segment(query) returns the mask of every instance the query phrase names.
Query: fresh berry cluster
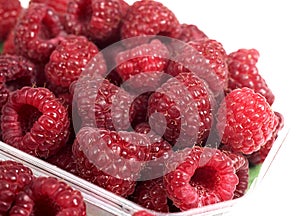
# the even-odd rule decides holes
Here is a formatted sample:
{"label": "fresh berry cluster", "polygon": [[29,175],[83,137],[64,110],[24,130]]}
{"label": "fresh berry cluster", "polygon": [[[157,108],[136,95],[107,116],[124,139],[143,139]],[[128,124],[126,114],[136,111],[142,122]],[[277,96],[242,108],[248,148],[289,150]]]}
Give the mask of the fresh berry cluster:
{"label": "fresh berry cluster", "polygon": [[0,184],[1,190],[0,203],[0,215],[13,215],[26,216],[30,215],[34,216],[47,215],[57,215],[68,216],[66,215],[82,216],[86,216],[86,205],[80,191],[74,189],[64,182],[54,177],[34,176],[32,170],[24,165],[22,163],[10,160],[0,161]]}
{"label": "fresh berry cluster", "polygon": [[[160,2],[153,0],[139,0],[130,5],[122,0],[31,0],[28,8],[22,9],[17,0],[0,0],[0,40],[4,43],[0,59],[0,140],[27,153],[46,161],[118,195],[126,198],[150,210],[165,212],[183,211],[241,197],[247,192],[250,166],[260,164],[264,161],[284,124],[283,116],[272,108],[275,97],[260,73],[257,64],[259,53],[256,49],[241,49],[228,53],[220,41],[207,35],[194,24],[181,23],[173,12]],[[10,209],[11,214],[28,214],[33,209],[42,215],[49,211],[54,214],[64,211],[61,215],[83,215],[83,204],[78,193],[52,178],[39,178],[27,177],[33,179],[25,186],[17,185],[0,207],[1,212]],[[36,207],[37,203],[42,206],[49,204],[49,197],[56,207],[52,209]],[[54,194],[49,188],[54,188],[63,192]],[[148,215],[145,211],[135,215]],[[66,201],[69,196],[74,202]]]}

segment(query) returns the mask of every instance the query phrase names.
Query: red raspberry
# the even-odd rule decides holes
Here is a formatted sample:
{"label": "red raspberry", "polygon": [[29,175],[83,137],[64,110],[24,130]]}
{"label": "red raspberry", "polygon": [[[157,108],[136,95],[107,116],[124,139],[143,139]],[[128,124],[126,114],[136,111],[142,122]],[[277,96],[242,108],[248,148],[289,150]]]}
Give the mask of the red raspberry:
{"label": "red raspberry", "polygon": [[[148,117],[151,122],[151,115],[154,114],[152,128],[156,133],[161,134],[163,129],[165,131],[163,137],[173,145],[177,142],[179,147],[185,147],[190,144],[193,145],[197,143],[201,144],[208,136],[213,120],[213,111],[215,103],[211,92],[204,81],[194,74],[192,73],[181,73],[175,77],[170,79],[159,88],[149,97]],[[156,117],[158,112],[160,115]]]}
{"label": "red raspberry", "polygon": [[129,8],[126,15],[122,20],[121,33],[122,39],[126,39],[131,37],[140,36],[146,36],[161,35],[169,37],[176,38],[180,35],[180,26],[179,22],[173,12],[166,7],[162,3],[151,0],[141,0],[133,3]]}
{"label": "red raspberry", "polygon": [[64,182],[53,177],[37,177],[17,195],[16,200],[12,208],[9,213],[11,215],[27,216],[44,215],[77,216],[86,216],[86,206],[83,197],[80,192],[72,188]]}
{"label": "red raspberry", "polygon": [[65,35],[62,25],[56,12],[50,7],[44,4],[40,3],[31,3],[20,19],[15,28],[15,45],[19,53],[35,61],[40,62],[47,62],[51,53],[62,39]]}
{"label": "red raspberry", "polygon": [[1,114],[1,110],[3,105],[7,102],[9,95],[9,91],[6,87],[5,82],[5,78],[4,76],[0,76],[0,116]]}
{"label": "red raspberry", "polygon": [[262,95],[256,93],[251,89],[245,87],[240,89],[236,89],[229,93],[221,104],[218,111],[217,122],[217,127],[221,138],[222,136],[222,143],[231,147],[235,151],[245,154],[250,154],[258,150],[269,140],[276,125],[276,120],[275,115],[270,106]]}
{"label": "red raspberry", "polygon": [[120,75],[123,80],[127,81],[125,85],[131,89],[137,89],[151,87],[157,87],[161,84],[162,80],[163,72],[167,65],[169,57],[169,52],[166,46],[158,40],[153,40],[148,44],[143,44],[133,48],[124,51],[119,53],[116,57],[117,71]]}
{"label": "red raspberry", "polygon": [[152,131],[151,132],[151,128],[148,123],[140,123],[135,127],[135,131],[142,134],[145,134],[148,138],[151,144],[149,148],[149,152],[147,156],[146,157],[146,163],[142,170],[140,174],[140,179],[145,180],[149,180],[163,176],[165,171],[165,164],[166,162],[169,158],[173,151],[172,150],[172,146],[166,141],[158,135]]}
{"label": "red raspberry", "polygon": [[23,88],[12,93],[11,94],[7,103],[2,107],[2,118],[1,129],[3,132],[2,137],[4,142],[35,156],[42,158],[46,158],[56,153],[65,144],[68,139],[69,133],[69,126],[70,124],[67,111],[63,105],[57,101],[57,99],[52,92],[45,88],[41,88],[23,87]]}
{"label": "red raspberry", "polygon": [[99,72],[102,76],[106,71],[106,66],[105,61],[95,44],[89,41],[86,37],[82,36],[69,35],[62,42],[58,44],[55,50],[51,53],[50,60],[46,65],[45,70],[46,75],[48,79],[53,85],[68,88],[70,84],[74,81],[78,79],[82,71],[84,71],[94,56],[95,57],[97,54],[97,60],[102,60],[96,64],[99,68]]}
{"label": "red raspberry", "polygon": [[236,171],[236,174],[239,180],[239,183],[238,183],[234,192],[234,196],[233,199],[243,196],[248,188],[249,174],[249,163],[248,161],[242,154],[238,153],[232,152],[228,146],[224,146],[223,149],[221,147],[223,153],[227,155],[231,160]]}
{"label": "red raspberry", "polygon": [[3,215],[8,215],[8,212],[12,205],[18,192],[20,192],[25,186],[31,182],[33,178],[33,174],[31,170],[27,167],[20,163],[15,161],[5,160],[7,161],[0,161],[0,186],[1,190],[0,203],[0,214]]}
{"label": "red raspberry", "polygon": [[276,118],[278,122],[278,123],[275,130],[273,132],[271,137],[266,143],[266,144],[262,146],[259,150],[249,155],[247,155],[248,161],[249,159],[250,164],[255,165],[263,163],[270,151],[273,146],[273,144],[276,140],[278,136],[279,131],[283,128],[284,124],[284,119],[281,113],[275,112]]}
{"label": "red raspberry", "polygon": [[20,88],[24,86],[31,85],[35,82],[36,70],[36,66],[29,60],[22,56],[6,54],[2,54],[4,55],[0,55],[0,78],[1,76],[5,77],[5,84],[7,88],[11,91],[13,91]]}
{"label": "red raspberry", "polygon": [[269,88],[266,82],[260,74],[256,64],[258,60],[259,56],[259,52],[255,49],[240,49],[236,51],[229,54],[227,62],[228,62],[229,79],[228,80],[228,90],[231,91],[237,88],[247,87],[252,89],[256,92],[262,94],[267,100],[270,105],[274,104],[273,103],[275,98],[272,92]]}
{"label": "red raspberry", "polygon": [[177,38],[180,40],[185,41],[183,42],[188,42],[197,40],[205,38],[208,38],[204,32],[199,29],[196,25],[190,24],[181,24],[181,35]]}
{"label": "red raspberry", "polygon": [[164,176],[164,183],[169,198],[173,201],[174,205],[181,209],[182,211],[216,203],[232,199],[234,194],[235,189],[238,182],[238,178],[235,173],[235,170],[231,161],[227,156],[218,149],[204,148],[197,146],[191,149],[188,148],[183,151],[175,153],[174,157],[169,160],[166,166],[170,172]]}
{"label": "red raspberry", "polygon": [[173,76],[175,76],[183,72],[191,71],[201,78],[205,80],[209,85],[212,91],[217,95],[223,92],[224,88],[227,87],[228,72],[226,60],[227,59],[227,55],[221,43],[215,40],[207,38],[197,40],[188,42],[187,44],[177,49],[174,57],[168,66],[167,73]]}
{"label": "red raspberry", "polygon": [[6,39],[10,32],[12,30],[16,23],[19,15],[22,10],[22,7],[19,0],[0,0],[0,21],[1,19],[0,26],[0,42],[4,41]]}
{"label": "red raspberry", "polygon": [[65,14],[67,11],[67,7],[70,0],[55,0],[57,1],[49,0],[30,0],[29,4],[34,3],[43,3],[50,7],[51,7],[58,13],[61,18],[61,21],[63,21],[63,18]]}
{"label": "red raspberry", "polygon": [[149,151],[147,147],[150,144],[148,139],[144,136],[140,134],[127,132],[119,132],[102,130],[95,128],[83,127],[77,134],[76,139],[73,145],[73,152],[77,165],[79,175],[87,180],[121,196],[125,197],[133,193],[137,178],[147,156]]}
{"label": "red raspberry", "polygon": [[154,215],[144,210],[141,210],[136,212],[131,216],[154,216]]}
{"label": "red raspberry", "polygon": [[147,122],[147,118],[148,102],[149,98],[153,92],[146,92],[136,97],[133,102],[131,106],[135,110],[134,114],[136,114],[132,117],[132,121],[131,123],[132,127],[136,130],[136,126],[140,124],[141,123]]}
{"label": "red raspberry", "polygon": [[163,182],[163,178],[161,177],[162,178],[158,178],[151,180],[139,182],[137,184],[134,193],[128,198],[132,201],[144,207],[145,208],[159,212],[169,212],[169,209],[167,201],[167,196],[165,188]]}
{"label": "red raspberry", "polygon": [[[2,54],[7,54],[16,55],[17,53],[17,52],[14,41],[14,28],[9,34],[5,41],[4,40]],[[1,47],[0,49],[1,51]]]}
{"label": "red raspberry", "polygon": [[124,12],[124,2],[120,3],[120,0],[76,0],[70,1],[65,18],[65,27],[68,33],[79,35],[84,35],[89,38],[102,42],[102,43],[115,37],[119,30],[119,26],[122,16]]}
{"label": "red raspberry", "polygon": [[84,126],[91,126],[109,130],[127,130],[130,126],[130,116],[134,116],[134,110],[130,108],[132,102],[134,98],[121,88],[111,83],[107,80],[100,77],[92,78],[94,77],[84,76],[73,84],[71,88],[71,92],[73,93],[73,100],[76,104],[78,109],[78,113]]}
{"label": "red raspberry", "polygon": [[46,159],[47,162],[52,164],[75,175],[79,175],[78,174],[76,167],[76,162],[73,156],[72,150],[72,146],[71,144],[67,144],[67,145],[63,147],[54,155]]}

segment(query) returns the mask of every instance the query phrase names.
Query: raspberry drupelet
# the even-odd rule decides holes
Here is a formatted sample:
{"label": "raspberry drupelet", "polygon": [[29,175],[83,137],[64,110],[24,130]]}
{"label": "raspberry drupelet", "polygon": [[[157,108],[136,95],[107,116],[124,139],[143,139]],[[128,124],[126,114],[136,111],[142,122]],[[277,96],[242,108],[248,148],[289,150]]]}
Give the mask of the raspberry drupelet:
{"label": "raspberry drupelet", "polygon": [[42,158],[46,158],[54,154],[65,145],[68,139],[70,131],[70,123],[67,109],[60,103],[51,91],[45,88],[35,88],[26,86],[21,89],[12,92],[7,102],[2,109],[2,116],[1,129],[3,133],[2,136],[4,142],[30,154]]}

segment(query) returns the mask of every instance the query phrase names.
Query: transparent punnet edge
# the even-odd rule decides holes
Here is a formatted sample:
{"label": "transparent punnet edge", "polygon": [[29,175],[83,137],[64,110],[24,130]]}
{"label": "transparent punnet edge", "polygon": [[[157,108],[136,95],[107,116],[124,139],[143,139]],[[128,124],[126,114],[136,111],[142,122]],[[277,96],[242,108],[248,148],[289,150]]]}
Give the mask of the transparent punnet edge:
{"label": "transparent punnet edge", "polygon": [[[193,216],[191,215],[209,216],[218,215],[224,213],[229,213],[231,208],[241,199],[243,199],[243,197],[236,199],[222,202],[199,208],[189,210],[184,212],[174,213],[161,213],[150,211],[126,199],[112,193],[72,174],[44,161],[19,150],[11,146],[0,141],[0,160],[12,160],[20,162],[32,169],[33,173],[37,176],[52,176],[64,181],[77,190],[81,191],[87,206],[87,216],[106,216],[115,215],[130,216],[135,212],[141,210],[146,210],[153,213],[154,215],[163,216]],[[274,143],[265,161],[262,165],[258,176],[252,184],[246,194],[250,193],[263,179],[264,177],[285,140],[288,134],[289,130],[285,125],[284,128],[279,132],[278,137]]]}

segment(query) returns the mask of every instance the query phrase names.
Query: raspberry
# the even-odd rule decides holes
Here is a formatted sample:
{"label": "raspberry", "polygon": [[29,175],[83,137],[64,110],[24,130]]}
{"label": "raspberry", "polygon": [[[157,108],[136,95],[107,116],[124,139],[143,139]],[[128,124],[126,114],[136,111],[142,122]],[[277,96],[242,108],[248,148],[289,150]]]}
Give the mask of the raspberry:
{"label": "raspberry", "polygon": [[122,13],[125,13],[126,8],[124,8],[125,4],[119,0],[74,0],[69,3],[66,15],[65,16],[65,27],[67,32],[73,34],[80,35],[84,35],[89,38],[93,40],[100,41],[101,43],[105,43],[105,41],[110,40],[115,37],[118,32],[119,25],[122,17]]}
{"label": "raspberry", "polygon": [[67,111],[63,105],[57,101],[57,99],[52,92],[45,88],[41,88],[23,87],[23,88],[12,93],[11,94],[7,103],[2,107],[2,118],[1,129],[3,132],[2,137],[4,142],[37,157],[46,158],[56,153],[65,144],[68,139],[69,133],[69,126],[70,124]]}
{"label": "raspberry", "polygon": [[229,54],[227,62],[228,62],[229,79],[228,80],[228,90],[231,91],[237,88],[247,87],[252,89],[256,92],[262,94],[267,100],[270,105],[274,104],[273,103],[275,98],[272,92],[263,78],[259,73],[259,71],[256,65],[259,57],[259,52],[255,49],[240,49],[236,51]]}
{"label": "raspberry", "polygon": [[236,89],[229,93],[221,104],[217,116],[217,127],[221,138],[222,136],[222,143],[231,147],[235,151],[245,154],[250,154],[258,150],[269,140],[276,125],[276,120],[275,115],[270,106],[262,95],[256,93],[251,89],[245,87],[240,89]]}
{"label": "raspberry", "polygon": [[124,51],[119,53],[116,57],[116,62],[117,66],[116,70],[124,81],[129,80],[125,83],[132,89],[139,89],[142,87],[157,87],[161,84],[162,80],[163,72],[167,65],[169,56],[169,52],[166,46],[158,40],[153,40],[148,44],[143,44],[133,48]]}
{"label": "raspberry", "polygon": [[93,77],[84,76],[73,84],[71,88],[71,92],[73,93],[73,100],[76,104],[78,109],[78,113],[84,126],[91,126],[111,130],[127,130],[130,126],[130,116],[134,116],[134,110],[130,108],[133,97],[121,88],[114,85],[107,80],[101,77],[91,78]]}
{"label": "raspberry", "polygon": [[[48,79],[53,85],[68,88],[70,84],[74,81],[78,79],[82,72],[89,63],[92,58],[98,54],[98,49],[96,45],[88,40],[86,37],[82,36],[69,35],[62,42],[58,44],[55,50],[51,53],[50,60],[46,65],[45,70],[46,75]],[[102,62],[97,62],[98,66],[102,68],[98,72],[103,75],[106,71],[106,65],[104,60],[102,56]],[[101,55],[100,53],[97,57]]]}
{"label": "raspberry", "polygon": [[136,97],[133,102],[131,106],[135,110],[134,114],[136,114],[132,117],[132,121],[131,124],[136,131],[136,126],[140,124],[141,123],[147,122],[147,118],[148,102],[149,98],[153,92],[146,92]]}
{"label": "raspberry", "polygon": [[110,131],[87,127],[83,127],[77,134],[76,139],[73,145],[73,152],[79,174],[83,178],[121,196],[125,197],[133,193],[137,178],[144,162],[149,151],[147,147],[149,144],[149,140],[144,136],[140,134],[127,132],[120,132]]}
{"label": "raspberry", "polygon": [[147,156],[146,157],[146,163],[142,170],[140,174],[140,179],[145,180],[149,180],[163,176],[165,171],[165,164],[168,159],[172,153],[172,146],[158,135],[152,131],[151,132],[151,128],[148,123],[139,123],[135,128],[135,132],[142,133],[140,134],[145,134],[149,140],[151,144],[149,148],[149,152]]}
{"label": "raspberry", "polygon": [[154,215],[144,210],[141,210],[136,212],[131,216],[154,216]]}
{"label": "raspberry", "polygon": [[231,161],[227,156],[218,149],[204,148],[197,146],[191,149],[188,148],[183,151],[175,153],[174,157],[169,160],[166,166],[170,172],[164,176],[164,184],[169,198],[173,201],[174,205],[183,210],[187,210],[193,208],[200,207],[232,199],[234,194],[235,189],[238,182],[238,178],[235,173],[235,170]]}
{"label": "raspberry", "polygon": [[18,162],[9,160],[5,160],[7,161],[0,161],[0,187],[1,191],[0,202],[0,214],[3,215],[9,215],[7,214],[11,206],[15,200],[16,194],[22,190],[26,185],[30,183],[33,178],[33,174],[31,170],[29,168]]}
{"label": "raspberry", "polygon": [[[9,34],[3,44],[3,47],[2,54],[7,54],[16,55],[17,53],[17,52],[14,42],[14,28]],[[1,51],[1,47],[0,49]]]}
{"label": "raspberry", "polygon": [[137,183],[134,193],[129,197],[130,200],[148,209],[160,212],[169,212],[169,210],[167,200],[167,196],[163,183],[163,177],[155,179],[141,182]]}
{"label": "raspberry", "polygon": [[18,17],[22,10],[21,4],[20,4],[19,0],[0,0],[0,21],[1,19],[0,26],[0,42],[4,41],[7,37],[15,25],[17,21]]}
{"label": "raspberry", "polygon": [[36,70],[36,66],[29,60],[22,56],[6,54],[2,54],[4,55],[0,55],[0,76],[6,77],[5,78],[5,84],[7,88],[11,91],[13,91],[20,88],[24,86],[31,85],[35,82]]}
{"label": "raspberry", "polygon": [[12,208],[9,213],[11,215],[27,216],[32,215],[32,216],[39,215],[53,215],[70,216],[68,215],[77,216],[86,216],[86,206],[83,197],[80,192],[72,188],[64,182],[53,177],[38,177],[33,179],[31,183],[24,188],[24,190],[17,195],[16,200]]}
{"label": "raspberry", "polygon": [[[148,118],[150,118],[152,114],[155,114],[152,126],[154,131],[159,134],[166,128],[163,137],[173,145],[177,142],[180,147],[185,147],[189,144],[202,143],[208,136],[213,120],[213,111],[215,104],[212,94],[204,81],[192,73],[181,73],[175,77],[170,79],[159,88],[158,88],[156,92],[151,95],[148,102],[149,103],[148,112]],[[157,112],[161,116],[156,117]]]}
{"label": "raspberry", "polygon": [[50,7],[44,4],[40,3],[32,3],[26,10],[16,25],[15,30],[15,46],[19,53],[37,62],[43,62],[43,63],[48,61],[51,53],[57,45],[63,38],[65,36],[65,32],[63,31],[63,27],[56,12]]}
{"label": "raspberry", "polygon": [[236,171],[236,174],[239,180],[239,182],[236,186],[236,188],[234,192],[234,196],[233,199],[243,196],[248,188],[249,174],[249,163],[247,159],[241,154],[233,152],[232,152],[228,146],[223,146],[222,151],[225,154],[230,158]]}
{"label": "raspberry", "polygon": [[131,37],[140,36],[161,35],[169,37],[176,38],[180,35],[180,26],[179,22],[173,12],[166,7],[162,3],[151,0],[141,0],[133,3],[129,8],[126,15],[122,21],[121,31],[121,35],[122,39],[126,39]]}
{"label": "raspberry", "polygon": [[272,134],[271,138],[267,141],[265,145],[264,145],[257,151],[249,155],[247,155],[248,161],[249,159],[250,164],[255,165],[263,163],[266,158],[268,155],[274,143],[278,136],[279,131],[283,128],[284,124],[284,120],[283,115],[277,112],[274,112],[276,116],[276,119],[278,122],[276,127]]}
{"label": "raspberry", "polygon": [[67,144],[67,145],[63,147],[54,155],[46,159],[46,161],[54,165],[75,175],[78,175],[76,167],[76,162],[73,156],[72,150],[72,146],[71,144]]}
{"label": "raspberry", "polygon": [[63,21],[63,18],[66,12],[67,12],[67,8],[69,1],[70,0],[58,0],[54,1],[50,0],[30,0],[29,4],[34,3],[43,3],[47,5],[48,6],[53,8],[55,12],[57,12],[60,17],[61,17],[61,21]]}
{"label": "raspberry", "polygon": [[185,41],[183,42],[188,42],[197,40],[205,38],[208,38],[204,32],[199,29],[196,25],[190,24],[181,24],[181,35],[177,38],[180,40]]}
{"label": "raspberry", "polygon": [[224,88],[227,87],[228,72],[226,63],[227,55],[221,43],[215,40],[207,38],[204,38],[193,41],[188,42],[187,44],[177,49],[174,57],[168,66],[167,73],[173,76],[175,76],[183,72],[193,72],[198,76],[203,79],[208,83],[211,90],[217,95],[223,92]]}

